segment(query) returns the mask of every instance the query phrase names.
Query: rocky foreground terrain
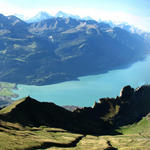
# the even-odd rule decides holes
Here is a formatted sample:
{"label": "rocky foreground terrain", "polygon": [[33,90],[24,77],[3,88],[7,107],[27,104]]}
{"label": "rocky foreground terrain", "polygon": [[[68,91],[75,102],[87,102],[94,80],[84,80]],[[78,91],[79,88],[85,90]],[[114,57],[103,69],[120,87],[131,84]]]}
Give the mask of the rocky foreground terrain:
{"label": "rocky foreground terrain", "polygon": [[129,86],[124,87],[121,92],[120,96],[113,98],[105,98],[101,99],[92,107],[78,108],[72,112],[65,109],[52,103],[43,102],[39,102],[36,100],[29,97],[16,101],[12,104],[0,110],[0,147],[3,149],[52,149],[69,149],[74,150],[83,149],[104,150],[108,149],[131,150],[136,150],[140,149],[145,150],[149,150],[150,144],[150,114],[149,116],[150,108],[150,86],[146,85],[136,89],[134,89]]}

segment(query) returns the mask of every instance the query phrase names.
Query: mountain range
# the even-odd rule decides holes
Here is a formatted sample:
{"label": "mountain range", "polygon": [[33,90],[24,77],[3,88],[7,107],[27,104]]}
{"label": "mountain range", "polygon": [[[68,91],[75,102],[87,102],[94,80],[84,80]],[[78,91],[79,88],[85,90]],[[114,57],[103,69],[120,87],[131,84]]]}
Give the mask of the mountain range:
{"label": "mountain range", "polygon": [[140,29],[136,27],[125,22],[125,23],[116,24],[111,21],[106,21],[104,22],[108,24],[112,27],[118,27],[129,32],[140,35],[142,37],[149,43],[150,43],[150,32],[147,32]]}
{"label": "mountain range", "polygon": [[[58,18],[56,17],[65,18],[72,18],[78,20],[96,20],[89,16],[84,17],[80,17],[80,16],[67,13],[60,11],[58,11],[55,15],[51,15],[45,11],[41,11],[39,12],[35,15],[31,17],[26,17],[23,15],[19,14],[15,14],[13,15],[28,23],[31,23],[38,22],[52,18]],[[148,33],[138,28],[133,25],[131,25],[126,22],[118,23],[119,22],[114,22],[110,20],[103,20],[99,19],[98,22],[102,22],[108,24],[112,27],[119,27],[123,29],[132,33],[136,33],[142,35],[140,34],[146,33]]]}
{"label": "mountain range", "polygon": [[46,20],[52,18],[58,18],[56,17],[65,18],[72,18],[78,20],[95,20],[89,16],[88,16],[81,18],[80,16],[67,13],[60,11],[59,11],[53,16],[48,13],[45,11],[41,11],[35,15],[31,17],[28,17],[28,18],[23,15],[17,14],[15,14],[13,15],[21,19],[22,20],[23,20],[28,23],[32,23],[41,21]]}
{"label": "mountain range", "polygon": [[71,18],[51,18],[38,22],[28,23],[14,16],[5,16],[1,14],[0,17],[0,66],[0,81],[10,82],[23,84],[27,84],[42,85],[56,83],[64,81],[73,80],[77,80],[79,76],[83,76],[93,74],[97,74],[106,72],[110,70],[126,67],[130,65],[135,62],[144,58],[148,52],[150,46],[142,36],[135,34],[129,32],[118,27],[112,27],[105,23],[99,23],[93,20],[78,20]]}
{"label": "mountain range", "polygon": [[[72,18],[78,20],[94,20],[93,18],[89,16],[83,17],[81,18],[80,16],[76,15],[74,15],[62,12],[63,11],[59,11],[54,15],[56,16],[53,16],[46,12],[42,11],[36,14],[36,15],[32,17],[27,19],[23,15],[15,14],[15,16],[23,20],[28,23],[31,23],[38,22],[52,18],[58,18],[56,17],[65,18]],[[149,43],[150,39],[150,33],[142,30],[138,28],[133,25],[128,24],[127,22],[117,23],[114,22],[110,20],[104,20],[106,21],[99,19],[98,22],[101,23],[109,24],[112,28],[117,27],[118,27],[129,32],[140,35],[141,36]]]}

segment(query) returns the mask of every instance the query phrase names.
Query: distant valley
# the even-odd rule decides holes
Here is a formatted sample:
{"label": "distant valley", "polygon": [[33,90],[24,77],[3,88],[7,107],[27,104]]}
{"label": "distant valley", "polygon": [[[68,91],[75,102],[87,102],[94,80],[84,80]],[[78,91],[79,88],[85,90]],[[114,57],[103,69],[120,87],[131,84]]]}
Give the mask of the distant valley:
{"label": "distant valley", "polygon": [[141,60],[149,53],[149,45],[147,41],[140,35],[131,33],[118,27],[112,27],[105,23],[99,23],[93,20],[78,20],[71,18],[49,18],[49,19],[34,23],[27,23],[14,16],[5,16],[1,14],[0,17],[0,69],[0,81],[16,83],[22,84],[37,85],[46,85],[61,82],[63,81],[76,80],[79,78],[77,77],[93,74],[98,74],[106,72],[110,70],[127,67],[134,62]]}

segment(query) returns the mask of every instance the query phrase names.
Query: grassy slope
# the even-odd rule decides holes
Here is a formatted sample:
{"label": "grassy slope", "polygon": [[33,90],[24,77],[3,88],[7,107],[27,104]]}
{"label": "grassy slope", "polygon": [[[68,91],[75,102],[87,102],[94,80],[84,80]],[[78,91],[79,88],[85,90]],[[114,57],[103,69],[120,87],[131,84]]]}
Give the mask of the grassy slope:
{"label": "grassy slope", "polygon": [[132,125],[127,126],[120,128],[120,130],[118,131],[120,131],[124,134],[139,134],[140,135],[145,134],[149,134],[150,136],[150,120],[147,119],[147,117],[144,117],[141,121]]}
{"label": "grassy slope", "polygon": [[121,128],[117,130],[119,131],[124,135],[120,135],[112,137],[108,137],[111,142],[113,146],[119,148],[121,150],[150,150],[150,119],[149,121],[148,117],[144,117],[141,121],[132,125],[121,127]]}
{"label": "grassy slope", "polygon": [[[0,130],[0,145],[1,149],[5,150],[10,149],[8,150],[21,149],[32,149],[33,147],[40,146],[45,142],[59,143],[62,144],[68,144],[70,143],[79,137],[83,135],[79,134],[76,134],[70,133],[64,130],[55,128],[50,128],[44,127],[34,128],[26,127],[24,128],[18,124],[14,124],[7,122],[0,122],[1,125]],[[93,150],[99,149],[97,150],[102,150],[108,147],[107,140],[106,140],[102,137],[97,137],[88,135],[80,141],[77,145],[76,147],[67,147],[69,148],[57,147],[53,146],[50,148],[46,148],[49,149],[53,149],[51,150],[60,149],[79,150],[81,149],[84,150],[90,149]]]}
{"label": "grassy slope", "polygon": [[[95,150],[103,150],[108,147],[108,141],[110,142],[112,146],[120,150],[150,150],[150,121],[145,117],[139,122],[135,124],[128,126],[123,127],[116,131],[120,131],[123,135],[109,136],[110,135],[104,136],[92,136],[88,135],[81,140],[77,145],[77,147],[73,148],[68,148],[68,150],[88,150],[86,149]],[[65,148],[59,148],[55,147],[53,148],[49,148],[49,150],[54,149],[52,150],[67,149]]]}
{"label": "grassy slope", "polygon": [[80,136],[82,135],[78,134],[72,134],[65,131],[61,129],[48,128],[44,127],[34,128],[27,127],[23,127],[18,124],[14,124],[7,122],[2,122],[1,120],[0,125],[0,148],[4,150],[10,149],[8,150],[22,149],[26,149],[31,148],[36,146],[40,146],[45,142],[59,143],[63,144],[67,144],[73,141]]}
{"label": "grassy slope", "polygon": [[25,100],[24,97],[23,99],[15,101],[10,105],[6,107],[1,110],[0,109],[0,114],[4,114],[8,113],[13,109],[17,106],[15,105],[17,105]]}
{"label": "grassy slope", "polygon": [[[53,128],[42,127],[42,126],[38,128],[32,127],[34,128],[28,127],[23,127],[18,124],[14,124],[7,122],[0,121],[0,147],[4,150],[10,149],[14,150],[15,149],[31,149],[31,148],[36,146],[40,146],[45,142],[49,142],[63,144],[68,144],[73,141],[77,138],[81,136],[81,134],[73,134],[61,129]],[[150,141],[149,132],[150,132],[149,128],[150,128],[149,124],[150,122],[147,122],[144,117],[144,120],[140,121],[137,125],[134,125],[128,128],[127,127],[122,128],[121,131],[124,132],[124,135],[108,136],[95,136],[87,135],[82,139],[79,142],[76,147],[70,147],[66,148],[54,146],[50,147],[52,148],[47,148],[47,150],[61,150],[65,149],[72,150],[88,150],[86,149],[95,150],[103,150],[108,147],[109,147],[108,142],[109,140],[112,146],[117,148],[120,150],[150,150]],[[143,131],[143,134],[139,134],[138,131]]]}
{"label": "grassy slope", "polygon": [[87,135],[78,142],[76,147],[70,147],[66,148],[59,146],[55,146],[56,143],[61,144],[65,144],[67,145],[79,137],[83,135],[79,134],[76,134],[70,133],[62,129],[54,128],[50,128],[42,126],[38,128],[24,127],[18,124],[14,124],[7,122],[0,121],[0,147],[4,150],[11,149],[9,150],[20,149],[31,149],[37,146],[41,146],[46,142],[51,142],[55,145],[49,148],[45,148],[43,149],[52,150],[61,150],[65,149],[70,150],[104,150],[104,149],[109,147],[108,142],[109,141],[113,147],[117,148],[120,150],[150,150],[150,121],[147,120],[147,118],[143,118],[140,122],[131,126],[125,127],[124,127],[118,130],[124,134],[122,135],[110,136],[109,135],[105,136],[97,136]]}

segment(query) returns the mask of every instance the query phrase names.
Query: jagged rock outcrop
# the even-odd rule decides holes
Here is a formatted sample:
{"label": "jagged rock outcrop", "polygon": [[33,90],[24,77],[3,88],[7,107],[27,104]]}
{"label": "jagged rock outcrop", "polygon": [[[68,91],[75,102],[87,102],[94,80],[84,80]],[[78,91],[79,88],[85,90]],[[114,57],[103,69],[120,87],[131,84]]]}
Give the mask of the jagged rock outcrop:
{"label": "jagged rock outcrop", "polygon": [[121,99],[122,99],[126,100],[132,96],[134,92],[134,90],[135,89],[131,88],[131,86],[127,86],[125,87],[121,90],[120,95]]}
{"label": "jagged rock outcrop", "polygon": [[113,98],[104,98],[100,99],[98,103],[94,103],[96,104],[91,108],[92,107],[86,107],[82,109],[78,109],[74,111],[81,115],[83,115],[83,118],[88,116],[89,119],[94,120],[102,120],[110,125],[112,125],[116,127],[128,124],[133,123],[142,119],[142,117],[147,115],[150,111],[150,87],[149,85],[145,86],[147,85],[140,87],[139,88],[134,90],[134,89],[129,86],[124,87],[121,91],[121,93],[119,97]]}

